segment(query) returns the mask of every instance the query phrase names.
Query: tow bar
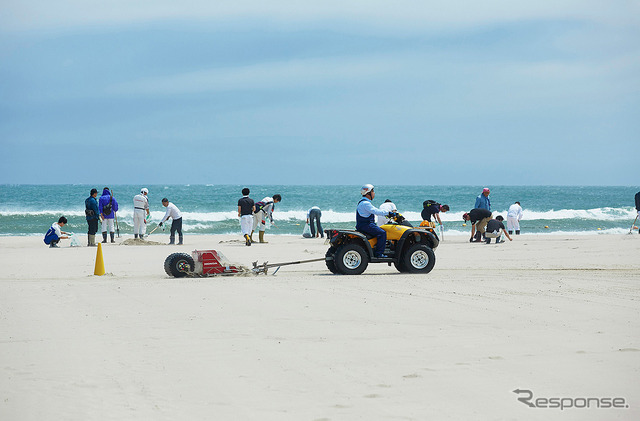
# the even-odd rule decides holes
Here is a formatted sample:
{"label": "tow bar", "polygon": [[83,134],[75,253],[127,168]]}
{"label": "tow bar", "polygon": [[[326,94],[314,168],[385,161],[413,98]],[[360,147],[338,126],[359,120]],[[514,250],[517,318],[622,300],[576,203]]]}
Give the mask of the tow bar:
{"label": "tow bar", "polygon": [[269,264],[267,261],[259,265],[257,261],[253,262],[253,266],[252,270],[254,274],[258,275],[261,273],[268,274],[268,269],[272,268],[276,268],[272,275],[275,275],[280,268],[280,267],[284,266],[314,262],[325,261],[325,257],[319,258],[306,260],[302,260],[290,262],[276,263]]}

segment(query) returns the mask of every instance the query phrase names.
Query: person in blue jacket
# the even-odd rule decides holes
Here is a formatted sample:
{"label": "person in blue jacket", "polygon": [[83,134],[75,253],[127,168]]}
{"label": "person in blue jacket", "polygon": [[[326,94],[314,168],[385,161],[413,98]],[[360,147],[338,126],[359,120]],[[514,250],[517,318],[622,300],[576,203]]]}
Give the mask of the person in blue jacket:
{"label": "person in blue jacket", "polygon": [[102,233],[103,239],[102,243],[107,243],[107,228],[110,233],[111,243],[115,243],[115,231],[114,222],[115,214],[118,210],[118,204],[116,200],[112,195],[108,187],[105,187],[99,201],[100,218],[102,221]]}
{"label": "person in blue jacket", "polygon": [[93,188],[90,192],[90,196],[85,200],[85,210],[86,218],[88,225],[88,246],[96,246],[95,240],[95,236],[98,230],[98,224],[100,212],[97,200],[97,189]]}
{"label": "person in blue jacket", "polygon": [[478,196],[477,196],[474,208],[486,209],[487,210],[491,211],[491,206],[489,196],[490,192],[489,188],[484,188],[482,193]]}
{"label": "person in blue jacket", "polygon": [[376,236],[377,242],[374,251],[374,256],[380,258],[386,258],[387,256],[383,254],[386,242],[386,232],[377,225],[375,219],[375,215],[386,216],[391,216],[394,212],[387,212],[374,207],[371,202],[375,198],[374,186],[370,184],[365,184],[360,191],[362,198],[357,206],[356,215],[356,230]]}

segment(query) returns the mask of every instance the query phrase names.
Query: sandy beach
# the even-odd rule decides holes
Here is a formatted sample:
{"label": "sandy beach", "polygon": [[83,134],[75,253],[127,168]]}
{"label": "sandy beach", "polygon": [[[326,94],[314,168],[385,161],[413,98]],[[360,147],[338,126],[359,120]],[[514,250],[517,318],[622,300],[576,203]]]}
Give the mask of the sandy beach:
{"label": "sandy beach", "polygon": [[[266,234],[269,243],[246,247],[237,235],[185,236],[185,246],[120,244],[130,234],[102,247],[107,275],[93,276],[96,248],[72,247],[63,240],[61,249],[48,249],[39,237],[0,237],[0,350],[2,375],[0,379],[0,420],[423,420],[430,419],[519,420],[523,419],[622,420],[640,419],[640,235],[519,236],[503,245],[470,244],[465,236],[446,238],[436,251],[436,268],[428,275],[401,274],[385,264],[372,265],[360,276],[331,275],[323,262],[283,267],[274,275],[203,278],[171,278],[164,273],[163,261],[171,252],[210,249],[221,251],[232,262],[248,266],[254,261],[275,263],[323,257],[327,248],[323,240]],[[623,397],[623,408],[594,407]],[[527,395],[530,390],[537,408],[517,400]],[[556,398],[562,400],[565,409],[546,407]],[[168,235],[152,235],[151,240],[166,243]],[[585,398],[591,398],[589,408],[579,408]]]}

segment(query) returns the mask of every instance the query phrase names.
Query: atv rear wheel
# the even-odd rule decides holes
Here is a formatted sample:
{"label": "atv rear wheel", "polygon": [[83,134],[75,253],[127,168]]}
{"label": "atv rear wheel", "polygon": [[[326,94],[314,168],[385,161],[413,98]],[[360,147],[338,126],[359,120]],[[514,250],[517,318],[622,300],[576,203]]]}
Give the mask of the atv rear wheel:
{"label": "atv rear wheel", "polygon": [[173,253],[166,258],[164,263],[164,267],[165,271],[169,276],[178,277],[185,277],[194,270],[195,266],[193,258],[189,254],[183,253]]}
{"label": "atv rear wheel", "polygon": [[[331,273],[336,274],[337,270],[335,264],[335,256],[336,248],[334,247],[330,247],[327,251],[325,255],[325,262],[327,267],[330,271]],[[328,260],[329,257],[332,260]]]}
{"label": "atv rear wheel", "polygon": [[432,249],[422,244],[414,244],[407,249],[405,253],[401,256],[401,262],[403,267],[407,272],[414,273],[429,273],[433,268],[435,264],[435,254]]}
{"label": "atv rear wheel", "polygon": [[337,272],[346,275],[359,275],[365,271],[369,262],[369,258],[363,247],[352,243],[347,243],[340,246],[336,251],[334,257],[334,262]]}

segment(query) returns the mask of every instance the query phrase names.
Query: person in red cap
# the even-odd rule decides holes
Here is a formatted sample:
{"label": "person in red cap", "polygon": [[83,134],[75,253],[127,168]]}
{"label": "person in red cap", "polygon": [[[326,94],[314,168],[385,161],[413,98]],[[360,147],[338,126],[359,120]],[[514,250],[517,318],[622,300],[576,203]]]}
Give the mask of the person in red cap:
{"label": "person in red cap", "polygon": [[474,208],[478,208],[485,209],[491,211],[491,206],[489,196],[490,192],[489,188],[485,187],[482,193],[476,199],[475,205]]}

